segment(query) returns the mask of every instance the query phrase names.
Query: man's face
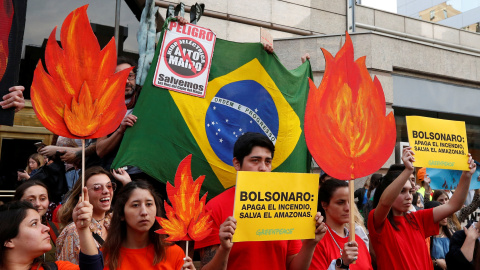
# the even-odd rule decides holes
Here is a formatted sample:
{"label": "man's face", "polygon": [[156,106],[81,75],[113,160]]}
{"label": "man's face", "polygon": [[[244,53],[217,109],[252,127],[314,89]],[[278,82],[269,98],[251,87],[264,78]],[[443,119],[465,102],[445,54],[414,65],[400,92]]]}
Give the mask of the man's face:
{"label": "man's face", "polygon": [[428,174],[426,174],[424,178],[424,182],[428,184],[430,184],[431,180]]}
{"label": "man's face", "polygon": [[244,157],[242,166],[236,158],[233,159],[233,165],[237,171],[248,171],[267,172],[271,172],[272,168],[271,167],[272,158],[272,154],[270,150],[264,147],[256,146],[252,148],[252,150],[250,154]]}
{"label": "man's face", "polygon": [[[130,72],[129,76],[126,81],[125,92],[125,98],[129,98],[133,95],[136,85],[135,81],[136,77],[132,69]],[[126,63],[122,63],[124,64],[117,65],[115,72],[119,72],[120,71],[131,67],[131,65]]]}

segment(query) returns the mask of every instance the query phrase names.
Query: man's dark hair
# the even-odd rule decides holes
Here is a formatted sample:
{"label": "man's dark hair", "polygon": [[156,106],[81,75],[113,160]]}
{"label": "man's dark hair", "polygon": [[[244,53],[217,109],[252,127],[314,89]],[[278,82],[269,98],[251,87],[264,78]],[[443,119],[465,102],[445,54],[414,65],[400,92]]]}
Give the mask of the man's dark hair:
{"label": "man's dark hair", "polygon": [[137,62],[134,60],[125,56],[119,56],[117,59],[117,66],[123,64],[129,64],[129,65],[134,67],[134,69],[132,70],[136,75],[137,73]]}
{"label": "man's dark hair", "polygon": [[243,161],[245,156],[249,155],[254,147],[257,146],[267,148],[271,153],[273,159],[275,147],[271,140],[263,134],[251,132],[247,132],[238,138],[234,146],[233,157],[237,159],[242,167]]}

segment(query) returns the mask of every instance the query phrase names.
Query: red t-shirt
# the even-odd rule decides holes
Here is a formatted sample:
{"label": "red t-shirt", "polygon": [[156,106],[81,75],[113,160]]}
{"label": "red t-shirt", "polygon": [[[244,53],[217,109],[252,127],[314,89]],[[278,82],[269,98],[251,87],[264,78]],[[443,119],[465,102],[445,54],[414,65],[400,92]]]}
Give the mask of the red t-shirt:
{"label": "red t-shirt", "polygon": [[[335,243],[332,237],[333,236],[335,240],[343,250],[345,243],[349,242],[349,237],[342,238],[331,229],[331,236],[328,231],[322,239],[316,246],[315,251],[313,255],[312,261],[309,269],[314,270],[326,270],[331,265],[332,261],[337,259],[341,257],[340,252],[338,247]],[[358,259],[355,264],[350,264],[348,268],[354,270],[358,269],[367,270],[373,269],[372,267],[370,255],[367,247],[364,241],[357,235],[355,235],[355,239],[358,245]]]}
{"label": "red t-shirt", "polygon": [[[229,255],[228,264],[227,269],[232,270],[242,269],[246,270],[263,269],[276,269],[274,270],[286,269],[286,262],[287,256],[296,254],[300,251],[302,244],[300,240],[290,240],[288,241],[270,241],[248,242],[242,242],[234,243]],[[233,212],[235,192],[235,186],[225,191],[209,201],[206,206],[206,211],[211,210],[211,213],[213,221],[211,234],[201,241],[195,241],[195,249],[197,249],[220,244],[219,233],[219,227],[229,216],[233,216]]]}
{"label": "red t-shirt", "polygon": [[[130,249],[121,247],[120,252],[120,263],[117,269],[120,270],[124,269],[127,270],[133,269],[144,270],[144,269],[151,270],[177,270],[181,269],[184,263],[183,259],[185,256],[184,252],[178,245],[173,245],[166,247],[166,251],[165,255],[163,259],[159,264],[153,265],[154,253],[154,248],[152,243],[146,247],[141,249]],[[108,264],[105,264],[104,270],[109,270]]]}
{"label": "red t-shirt", "polygon": [[381,231],[377,232],[374,227],[374,213],[375,209],[370,212],[368,220],[368,227],[370,235],[370,240],[375,251],[377,260],[377,265],[379,270],[388,269],[399,269],[433,270],[433,265],[426,245],[425,238],[439,234],[439,227],[438,223],[434,223],[433,216],[433,209],[421,210],[408,214],[418,225],[417,229],[407,221],[406,216],[394,216],[399,231],[395,230],[387,218]]}

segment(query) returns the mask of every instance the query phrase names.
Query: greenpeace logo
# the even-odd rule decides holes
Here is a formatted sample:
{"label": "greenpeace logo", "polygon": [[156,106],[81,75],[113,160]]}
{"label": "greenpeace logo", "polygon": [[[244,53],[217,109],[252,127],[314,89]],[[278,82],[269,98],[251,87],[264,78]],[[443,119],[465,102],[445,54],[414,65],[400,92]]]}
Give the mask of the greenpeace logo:
{"label": "greenpeace logo", "polygon": [[453,167],[455,163],[455,162],[438,161],[433,160],[429,160],[428,163],[431,166],[442,166]]}
{"label": "greenpeace logo", "polygon": [[256,233],[258,236],[267,235],[277,235],[288,234],[292,234],[294,228],[284,229],[286,228],[281,228],[279,229],[258,229]]}

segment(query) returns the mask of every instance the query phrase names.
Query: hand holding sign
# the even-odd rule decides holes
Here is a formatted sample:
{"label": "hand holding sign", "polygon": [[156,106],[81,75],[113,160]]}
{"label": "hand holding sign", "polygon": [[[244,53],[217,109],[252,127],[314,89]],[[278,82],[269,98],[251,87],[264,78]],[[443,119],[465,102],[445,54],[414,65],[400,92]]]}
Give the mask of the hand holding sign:
{"label": "hand holding sign", "polygon": [[219,233],[220,243],[221,247],[227,250],[231,249],[233,245],[232,239],[236,229],[237,220],[233,217],[231,216],[226,219],[224,223],[220,225]]}
{"label": "hand holding sign", "polygon": [[417,167],[423,167],[454,170],[461,170],[465,171],[469,170],[467,160],[468,147],[466,133],[465,123],[460,121],[455,121],[415,116],[407,116],[406,119],[408,130],[408,136],[410,145],[416,153],[416,161],[414,165]]}

